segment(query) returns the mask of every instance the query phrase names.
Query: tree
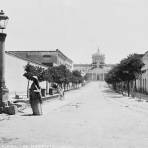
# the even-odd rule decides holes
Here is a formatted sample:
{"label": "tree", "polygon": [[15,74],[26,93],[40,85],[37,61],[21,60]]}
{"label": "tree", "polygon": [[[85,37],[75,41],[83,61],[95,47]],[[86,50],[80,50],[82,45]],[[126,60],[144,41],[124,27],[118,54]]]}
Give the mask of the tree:
{"label": "tree", "polygon": [[29,97],[29,83],[31,79],[32,81],[32,76],[37,76],[39,80],[40,81],[44,81],[43,74],[45,70],[44,68],[38,66],[34,66],[28,63],[24,68],[25,69],[25,73],[22,75],[24,76],[28,79],[27,92],[27,97]]}
{"label": "tree", "polygon": [[142,57],[142,55],[140,54],[132,54],[130,55],[126,58],[121,60],[120,63],[111,70],[109,72],[106,76],[105,81],[110,84],[112,84],[116,89],[116,83],[123,82],[127,84],[127,87],[128,95],[129,97],[130,91],[130,82],[137,79],[139,75],[143,74],[142,73],[142,70],[141,70],[144,65],[144,64],[141,59]]}
{"label": "tree", "polygon": [[67,69],[65,65],[61,65],[59,66],[53,67],[51,70],[52,77],[53,81],[59,84],[60,85],[62,85],[64,82],[65,84],[66,78]]}
{"label": "tree", "polygon": [[77,87],[77,84],[82,83],[84,79],[83,78],[80,71],[76,70],[72,71],[72,81],[71,79],[72,83],[76,84]]}
{"label": "tree", "polygon": [[32,65],[28,63],[25,67],[25,73],[22,75],[24,76],[29,80],[31,80],[32,76],[37,76],[39,80],[40,81],[44,81],[43,74],[45,70],[44,68],[37,66]]}
{"label": "tree", "polygon": [[50,83],[56,83],[61,86],[64,86],[64,90],[67,85],[67,88],[70,82],[71,82],[77,85],[78,83],[82,83],[84,79],[81,75],[82,74],[78,71],[74,71],[72,72],[64,65],[50,67],[47,69],[41,68],[43,67],[36,66],[29,64],[28,63],[25,67],[25,73],[23,74],[28,80],[27,93],[28,95],[29,85],[29,81],[32,80],[32,76],[37,76],[40,82],[41,81],[48,81]]}
{"label": "tree", "polygon": [[144,64],[141,59],[143,55],[137,54],[133,54],[129,55],[126,59],[123,59],[120,63],[122,66],[122,70],[125,75],[124,80],[125,81],[127,82],[128,95],[129,97],[130,91],[130,83],[131,81],[135,81],[136,83],[136,78],[137,80],[138,76],[142,74],[142,68],[144,65]]}
{"label": "tree", "polygon": [[71,75],[72,75],[69,69],[66,69],[68,68],[64,65],[60,65],[58,66],[50,67],[46,70],[44,72],[43,77],[46,81],[51,82],[57,83],[57,84],[62,86],[63,84],[65,89],[66,84],[67,85],[68,85],[71,79]]}

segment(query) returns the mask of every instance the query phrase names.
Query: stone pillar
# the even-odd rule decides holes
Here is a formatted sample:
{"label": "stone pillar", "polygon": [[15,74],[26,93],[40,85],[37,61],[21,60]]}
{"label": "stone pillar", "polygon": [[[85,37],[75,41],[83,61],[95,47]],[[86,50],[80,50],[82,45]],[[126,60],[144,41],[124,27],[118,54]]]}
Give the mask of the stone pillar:
{"label": "stone pillar", "polygon": [[7,105],[8,99],[8,95],[9,91],[6,87],[5,82],[5,42],[6,34],[4,33],[0,33],[0,107],[2,107],[6,105]]}
{"label": "stone pillar", "polygon": [[5,84],[5,42],[6,34],[4,33],[0,33],[0,113],[4,113],[2,112],[9,114],[15,114],[17,110],[17,107],[9,102],[9,91]]}

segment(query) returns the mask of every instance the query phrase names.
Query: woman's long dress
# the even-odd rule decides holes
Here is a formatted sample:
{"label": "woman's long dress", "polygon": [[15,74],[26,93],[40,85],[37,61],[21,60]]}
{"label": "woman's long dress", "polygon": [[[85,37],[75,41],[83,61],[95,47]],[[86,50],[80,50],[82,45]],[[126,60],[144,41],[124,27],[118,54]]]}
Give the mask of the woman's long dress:
{"label": "woman's long dress", "polygon": [[41,94],[38,92],[36,92],[37,88],[36,84],[33,82],[30,89],[30,102],[33,113],[33,115],[42,115],[42,109],[41,105],[42,101],[41,98]]}

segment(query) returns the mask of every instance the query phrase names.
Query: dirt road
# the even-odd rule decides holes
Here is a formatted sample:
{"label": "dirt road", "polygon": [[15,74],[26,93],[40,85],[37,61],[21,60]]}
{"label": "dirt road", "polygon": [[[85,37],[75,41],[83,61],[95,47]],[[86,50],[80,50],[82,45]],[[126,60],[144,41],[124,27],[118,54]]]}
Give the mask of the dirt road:
{"label": "dirt road", "polygon": [[148,103],[143,101],[139,102],[134,99],[122,96],[113,92],[108,88],[106,86],[104,82],[91,82],[84,87],[70,92],[67,92],[64,100],[55,100],[43,104],[43,108],[44,116],[30,116],[31,110],[29,109],[24,112],[14,116],[12,116],[7,119],[0,122],[0,142],[1,146],[11,145],[23,146],[32,145],[33,148],[38,146],[42,147],[57,148],[148,148]]}

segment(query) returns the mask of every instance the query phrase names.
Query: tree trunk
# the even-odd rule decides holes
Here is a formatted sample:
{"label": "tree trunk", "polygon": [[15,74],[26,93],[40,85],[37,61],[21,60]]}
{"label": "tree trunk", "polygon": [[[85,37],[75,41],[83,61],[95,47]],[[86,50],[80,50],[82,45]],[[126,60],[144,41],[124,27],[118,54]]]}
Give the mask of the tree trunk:
{"label": "tree trunk", "polygon": [[46,95],[49,94],[48,89],[49,91],[48,86],[48,82],[46,80]]}
{"label": "tree trunk", "polygon": [[124,85],[122,81],[121,83],[121,93],[123,96],[123,85]]}
{"label": "tree trunk", "polygon": [[137,88],[136,79],[135,80],[135,84],[134,88],[135,92],[137,92]]}
{"label": "tree trunk", "polygon": [[134,91],[135,93],[134,87],[135,89],[135,80],[132,80],[131,85],[131,95],[134,99],[135,96]]}
{"label": "tree trunk", "polygon": [[128,97],[130,96],[130,80],[129,82],[128,80],[127,85]]}
{"label": "tree trunk", "polygon": [[116,83],[113,83],[113,89],[116,90]]}
{"label": "tree trunk", "polygon": [[66,90],[66,83],[64,81],[63,86],[64,84],[64,90]]}
{"label": "tree trunk", "polygon": [[27,90],[27,98],[29,98],[29,87],[30,81],[28,79]]}

